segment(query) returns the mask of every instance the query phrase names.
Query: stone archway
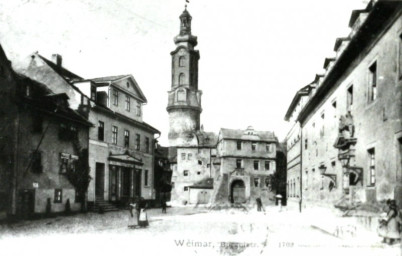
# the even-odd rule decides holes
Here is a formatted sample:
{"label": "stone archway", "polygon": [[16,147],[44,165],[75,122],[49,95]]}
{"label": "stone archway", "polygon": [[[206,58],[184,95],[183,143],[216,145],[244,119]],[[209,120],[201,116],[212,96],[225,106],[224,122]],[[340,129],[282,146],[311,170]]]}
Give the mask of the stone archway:
{"label": "stone archway", "polygon": [[240,180],[235,180],[231,183],[230,190],[230,195],[231,203],[246,203],[246,189],[244,181]]}

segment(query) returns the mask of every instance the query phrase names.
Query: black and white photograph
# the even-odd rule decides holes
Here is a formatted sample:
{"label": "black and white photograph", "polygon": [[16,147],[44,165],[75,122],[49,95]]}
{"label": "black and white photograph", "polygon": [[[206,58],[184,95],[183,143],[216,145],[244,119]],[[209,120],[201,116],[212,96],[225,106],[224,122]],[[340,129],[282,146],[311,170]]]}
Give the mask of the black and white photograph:
{"label": "black and white photograph", "polygon": [[5,256],[160,255],[271,255],[401,256],[402,249],[402,0],[218,0],[0,0],[0,254]]}

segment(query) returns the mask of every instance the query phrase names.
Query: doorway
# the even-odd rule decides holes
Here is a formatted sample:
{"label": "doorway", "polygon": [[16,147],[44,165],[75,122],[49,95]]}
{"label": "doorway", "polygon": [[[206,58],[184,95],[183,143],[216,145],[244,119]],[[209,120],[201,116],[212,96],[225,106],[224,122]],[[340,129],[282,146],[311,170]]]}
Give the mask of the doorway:
{"label": "doorway", "polygon": [[245,185],[243,181],[241,180],[235,180],[231,185],[231,203],[244,203],[246,202],[245,189]]}
{"label": "doorway", "polygon": [[33,216],[34,211],[34,207],[35,191],[32,189],[27,189],[23,190],[20,190],[19,195],[19,204],[18,210],[19,208],[18,214],[21,219],[28,219]]}
{"label": "doorway", "polygon": [[104,192],[104,182],[105,168],[105,164],[101,163],[96,163],[96,167],[95,182],[95,193],[96,197],[102,197],[103,200]]}

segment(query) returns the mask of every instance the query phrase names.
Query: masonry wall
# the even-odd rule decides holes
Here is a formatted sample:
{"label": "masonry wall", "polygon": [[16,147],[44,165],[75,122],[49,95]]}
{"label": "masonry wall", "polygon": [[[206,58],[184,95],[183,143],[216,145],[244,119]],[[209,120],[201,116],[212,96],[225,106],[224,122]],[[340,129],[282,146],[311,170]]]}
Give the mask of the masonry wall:
{"label": "masonry wall", "polygon": [[[399,17],[371,48],[365,50],[335,85],[328,95],[323,99],[321,104],[311,113],[303,124],[303,150],[307,145],[307,149],[303,151],[303,175],[307,176],[303,180],[303,200],[306,199],[306,204],[332,204],[342,196],[343,179],[341,163],[337,158],[338,151],[332,146],[338,134],[337,119],[347,113],[347,90],[353,85],[353,104],[351,108],[355,129],[355,139],[357,137],[355,165],[363,168],[363,184],[359,184],[354,188],[355,192],[352,196],[358,201],[365,202],[370,202],[393,198],[398,199],[394,190],[402,184],[400,139],[402,135],[401,112],[402,107],[401,52],[402,17]],[[331,191],[327,188],[328,179],[324,179],[324,186],[321,190],[321,176],[318,169],[319,163],[323,163],[328,167],[327,172],[337,174],[337,187]],[[375,62],[377,66],[377,98],[370,103],[369,96],[369,68]],[[371,147],[375,149],[375,172],[376,182],[374,186],[369,185],[369,156],[368,151]],[[332,106],[336,100],[336,109]]]}

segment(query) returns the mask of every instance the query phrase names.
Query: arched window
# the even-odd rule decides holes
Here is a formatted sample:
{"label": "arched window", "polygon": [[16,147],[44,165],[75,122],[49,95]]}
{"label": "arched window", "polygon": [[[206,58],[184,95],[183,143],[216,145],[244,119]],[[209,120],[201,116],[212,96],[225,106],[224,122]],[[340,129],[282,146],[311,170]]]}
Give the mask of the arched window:
{"label": "arched window", "polygon": [[182,90],[178,90],[177,93],[177,101],[181,102],[186,101],[186,92],[183,88]]}
{"label": "arched window", "polygon": [[179,59],[179,67],[184,67],[185,65],[185,56],[180,56]]}
{"label": "arched window", "polygon": [[179,76],[179,86],[184,85],[185,76],[182,72]]}

